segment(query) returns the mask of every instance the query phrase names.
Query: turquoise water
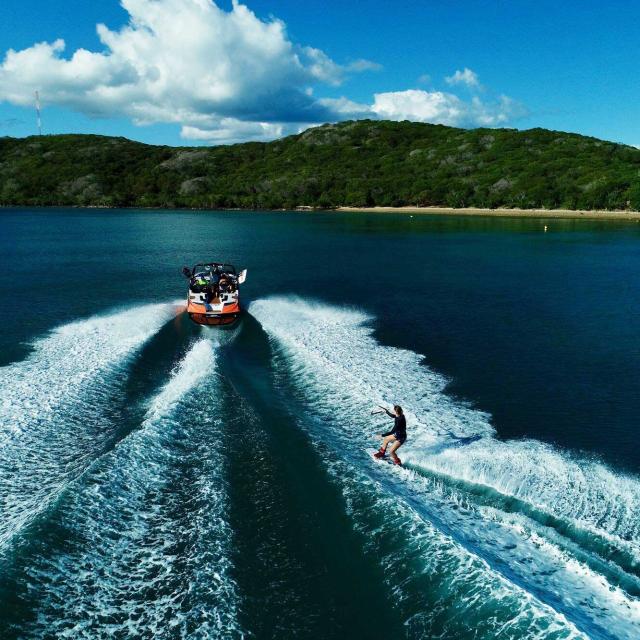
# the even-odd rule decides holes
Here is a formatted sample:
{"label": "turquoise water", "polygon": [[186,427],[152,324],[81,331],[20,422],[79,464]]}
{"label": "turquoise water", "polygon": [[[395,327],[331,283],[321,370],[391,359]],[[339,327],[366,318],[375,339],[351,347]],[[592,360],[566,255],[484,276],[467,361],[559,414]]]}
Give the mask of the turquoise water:
{"label": "turquoise water", "polygon": [[[42,210],[1,210],[0,215],[0,315],[0,636],[4,638],[343,638],[640,638],[640,449],[637,444],[640,362],[635,320],[640,314],[640,225],[634,223],[454,218],[376,214]],[[250,269],[242,300],[249,312],[235,330],[200,329],[179,310],[186,291],[180,267],[204,259],[219,259]],[[403,470],[371,460],[376,434],[387,424],[369,413],[376,403],[403,404],[411,436],[402,450]]]}

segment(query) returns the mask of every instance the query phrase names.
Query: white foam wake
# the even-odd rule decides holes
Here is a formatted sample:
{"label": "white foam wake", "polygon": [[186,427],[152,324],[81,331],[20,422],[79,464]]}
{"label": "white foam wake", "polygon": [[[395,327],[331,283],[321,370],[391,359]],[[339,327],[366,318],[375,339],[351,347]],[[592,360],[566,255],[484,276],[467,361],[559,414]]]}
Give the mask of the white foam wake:
{"label": "white foam wake", "polygon": [[339,461],[333,458],[328,462],[329,470],[341,486],[351,519],[382,566],[392,599],[404,619],[407,638],[501,638],[513,640],[586,640],[587,636],[582,633],[561,614],[556,612],[490,569],[482,558],[470,553],[418,513],[411,505],[411,499],[399,499],[401,492],[389,491],[389,487],[363,473],[350,461]]}
{"label": "white foam wake", "polygon": [[[489,415],[465,406],[445,394],[446,379],[423,364],[423,358],[413,352],[380,345],[372,338],[367,322],[370,318],[359,312],[284,298],[254,302],[250,309],[270,332],[291,348],[305,354],[300,366],[308,367],[307,373],[336,385],[359,423],[373,404],[400,402],[407,407],[407,418],[411,428],[411,444],[403,452],[406,459],[470,482],[483,484],[546,509],[558,517],[569,517],[597,531],[619,537],[621,542],[638,542],[640,537],[640,482],[636,478],[613,472],[604,465],[559,452],[551,446],[535,441],[502,442],[490,437],[493,432]],[[331,395],[324,402],[327,408],[336,409],[336,397]]]}
{"label": "white foam wake", "polygon": [[201,340],[191,347],[164,387],[151,401],[143,424],[92,467],[61,505],[60,518],[65,528],[65,550],[34,561],[29,573],[33,589],[39,594],[37,616],[28,631],[36,636],[45,631],[58,637],[70,632],[74,638],[119,637],[238,637],[236,587],[230,575],[230,529],[224,517],[228,507],[223,475],[224,461],[214,446],[220,423],[213,414],[210,394],[216,394],[215,354],[211,341]]}
{"label": "white foam wake", "polygon": [[562,452],[547,444],[532,440],[522,440],[511,442],[499,442],[493,439],[483,439],[460,448],[452,447],[434,453],[419,447],[408,449],[407,459],[429,470],[493,488],[505,495],[512,496],[565,520],[570,520],[584,530],[603,537],[635,558],[640,568],[640,483],[635,478],[614,472],[604,465]]}
{"label": "white foam wake", "polygon": [[[331,426],[330,438],[341,440],[342,445],[373,449],[370,409],[373,403],[390,404],[397,401],[405,407],[411,436],[401,457],[414,468],[428,472],[431,480],[405,473],[386,474],[412,483],[406,492],[415,505],[416,492],[421,496],[418,507],[437,515],[440,521],[458,532],[460,540],[497,566],[504,565],[510,577],[550,602],[559,603],[561,610],[632,639],[640,628],[640,610],[637,600],[618,587],[617,583],[637,588],[637,577],[632,573],[637,561],[640,496],[640,483],[634,478],[617,474],[603,465],[571,456],[536,441],[503,443],[494,438],[489,416],[462,404],[445,394],[446,380],[423,364],[423,358],[413,352],[380,345],[373,339],[368,316],[360,312],[289,298],[273,298],[252,303],[250,310],[277,344],[304,396],[306,404]],[[464,519],[434,489],[441,483],[449,484],[445,499],[470,506]],[[569,529],[589,532],[595,536],[583,550],[578,534],[567,540],[562,537]],[[484,488],[496,493],[473,505],[474,491]],[[560,535],[543,521],[549,516],[561,520]],[[476,489],[459,492],[459,482],[465,482]],[[541,510],[543,518],[531,521],[533,510]],[[496,549],[496,540],[502,540],[507,551]],[[522,514],[514,505],[513,498],[521,502]],[[499,511],[506,505],[509,512]]]}
{"label": "white foam wake", "polygon": [[0,512],[0,547],[46,506],[55,495],[93,459],[109,434],[107,413],[113,382],[123,373],[129,357],[147,341],[175,312],[175,306],[170,304],[152,304],[66,324],[35,343],[33,352],[26,360],[0,368]]}

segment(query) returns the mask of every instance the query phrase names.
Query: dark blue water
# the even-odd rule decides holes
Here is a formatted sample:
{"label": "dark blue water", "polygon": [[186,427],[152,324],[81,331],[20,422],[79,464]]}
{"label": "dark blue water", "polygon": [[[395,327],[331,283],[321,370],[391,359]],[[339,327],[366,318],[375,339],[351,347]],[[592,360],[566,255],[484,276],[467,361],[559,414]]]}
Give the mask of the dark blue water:
{"label": "dark blue water", "polygon": [[[636,417],[640,409],[640,355],[634,321],[640,314],[640,224],[614,222],[457,218],[384,214],[39,210],[1,210],[0,215],[0,365],[0,637],[34,637],[315,637],[570,638],[636,638],[640,630],[640,493]],[[203,330],[191,324],[178,306],[186,293],[181,266],[216,258],[250,270],[242,295],[248,315],[235,331]],[[404,470],[371,461],[370,454],[385,423],[369,413],[378,402],[401,402],[407,411],[411,439],[403,448]]]}

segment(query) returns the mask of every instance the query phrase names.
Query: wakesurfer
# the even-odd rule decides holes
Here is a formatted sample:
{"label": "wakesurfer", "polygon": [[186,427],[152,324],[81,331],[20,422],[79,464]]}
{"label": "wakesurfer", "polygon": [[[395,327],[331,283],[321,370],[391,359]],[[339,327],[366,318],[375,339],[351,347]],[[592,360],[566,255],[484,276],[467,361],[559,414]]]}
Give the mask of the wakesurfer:
{"label": "wakesurfer", "polygon": [[380,450],[373,455],[379,459],[384,458],[388,446],[391,444],[390,457],[394,464],[401,465],[401,461],[396,454],[396,451],[403,445],[407,438],[406,427],[406,420],[402,408],[398,405],[393,405],[394,412],[393,413],[384,407],[379,406],[389,417],[394,419],[394,425],[392,429],[385,433],[379,434],[379,437],[382,438],[382,444]]}

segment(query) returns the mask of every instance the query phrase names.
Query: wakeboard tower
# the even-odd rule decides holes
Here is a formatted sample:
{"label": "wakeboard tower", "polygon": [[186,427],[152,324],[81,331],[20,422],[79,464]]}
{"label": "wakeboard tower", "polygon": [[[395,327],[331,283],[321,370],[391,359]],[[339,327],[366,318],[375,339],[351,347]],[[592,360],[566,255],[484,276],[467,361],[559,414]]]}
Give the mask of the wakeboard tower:
{"label": "wakeboard tower", "polygon": [[237,321],[241,314],[239,291],[240,285],[244,283],[246,279],[247,270],[245,269],[237,273],[235,267],[230,264],[214,262],[197,263],[192,269],[184,267],[182,271],[184,276],[189,279],[187,302],[187,312],[191,320],[199,325],[216,326],[231,325]]}

